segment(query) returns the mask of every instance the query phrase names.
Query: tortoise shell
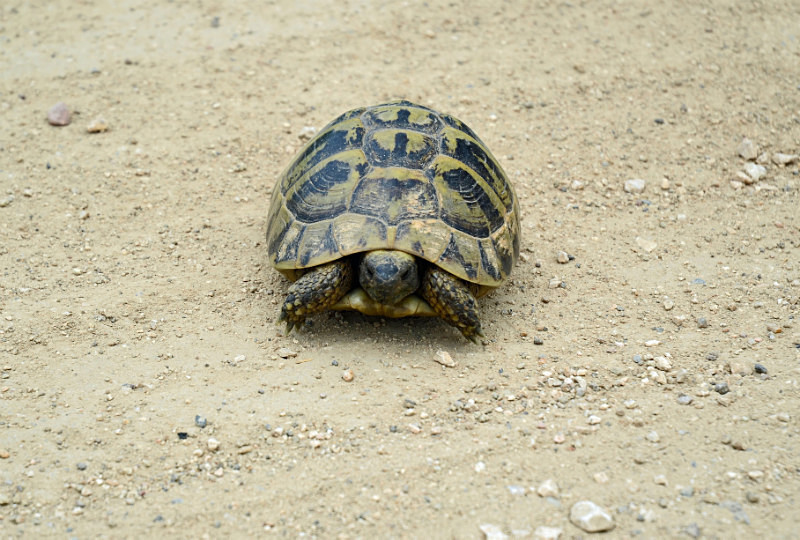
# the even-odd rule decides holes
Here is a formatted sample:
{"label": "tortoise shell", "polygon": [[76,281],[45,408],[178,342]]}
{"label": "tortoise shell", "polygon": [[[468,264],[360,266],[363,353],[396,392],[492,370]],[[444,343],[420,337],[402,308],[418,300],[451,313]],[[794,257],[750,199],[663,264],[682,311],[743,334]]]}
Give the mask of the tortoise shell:
{"label": "tortoise shell", "polygon": [[302,274],[297,270],[315,266],[353,254],[378,249],[396,249],[412,254],[486,290],[499,285],[509,274],[519,254],[519,210],[516,196],[501,166],[474,132],[458,119],[404,100],[348,111],[327,125],[305,146],[280,177],[272,195],[266,236],[270,263],[292,280]]}

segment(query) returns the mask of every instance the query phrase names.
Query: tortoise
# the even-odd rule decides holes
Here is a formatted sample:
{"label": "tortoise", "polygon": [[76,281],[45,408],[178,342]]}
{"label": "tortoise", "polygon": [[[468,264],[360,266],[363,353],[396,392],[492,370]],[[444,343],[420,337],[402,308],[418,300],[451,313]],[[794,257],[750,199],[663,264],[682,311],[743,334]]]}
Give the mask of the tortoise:
{"label": "tortoise", "polygon": [[519,255],[519,207],[514,191],[499,163],[475,133],[457,118],[405,100],[349,110],[331,122],[309,141],[281,175],[272,193],[266,238],[270,263],[292,282],[278,319],[286,322],[288,332],[302,324],[307,316],[327,310],[350,310],[383,317],[439,316],[476,344],[482,335],[476,299],[500,285],[509,275]]}

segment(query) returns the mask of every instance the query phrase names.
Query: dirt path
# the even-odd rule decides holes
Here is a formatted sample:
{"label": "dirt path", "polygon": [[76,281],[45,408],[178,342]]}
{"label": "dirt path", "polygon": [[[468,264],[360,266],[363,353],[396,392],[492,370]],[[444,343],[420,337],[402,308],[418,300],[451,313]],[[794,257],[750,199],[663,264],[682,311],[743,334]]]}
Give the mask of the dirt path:
{"label": "dirt path", "polygon": [[[575,502],[590,500],[607,511],[596,520],[613,538],[797,538],[798,478],[800,235],[800,9],[795,2],[715,2],[707,8],[679,2],[503,3],[385,2],[276,2],[247,6],[214,2],[5,2],[0,15],[0,537],[253,537],[271,531],[280,537],[381,538],[593,537],[569,520]],[[468,123],[493,150],[515,185],[522,209],[522,258],[507,285],[480,302],[487,344],[475,347],[438,320],[378,320],[351,313],[317,316],[310,329],[286,337],[274,322],[288,283],[266,264],[266,208],[276,177],[303,144],[302,136],[348,109],[401,97],[451,113]],[[73,114],[66,127],[48,126],[46,112],[61,100]],[[448,351],[457,366],[446,368],[435,361],[437,350]]]}

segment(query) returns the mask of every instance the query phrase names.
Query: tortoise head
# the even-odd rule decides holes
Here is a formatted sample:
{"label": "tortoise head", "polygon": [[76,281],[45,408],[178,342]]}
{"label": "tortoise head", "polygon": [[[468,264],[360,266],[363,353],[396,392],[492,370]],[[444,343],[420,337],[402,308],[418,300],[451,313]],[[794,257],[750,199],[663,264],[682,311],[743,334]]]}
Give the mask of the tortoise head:
{"label": "tortoise head", "polygon": [[390,250],[377,250],[366,253],[362,258],[359,268],[359,278],[361,286],[374,301],[386,305],[394,305],[417,290],[419,286],[419,274],[415,257],[405,252]]}

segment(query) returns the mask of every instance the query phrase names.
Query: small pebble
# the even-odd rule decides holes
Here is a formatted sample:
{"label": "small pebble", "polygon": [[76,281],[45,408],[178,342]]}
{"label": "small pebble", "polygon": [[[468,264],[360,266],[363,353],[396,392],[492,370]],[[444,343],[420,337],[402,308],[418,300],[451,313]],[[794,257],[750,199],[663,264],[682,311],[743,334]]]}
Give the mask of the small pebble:
{"label": "small pebble", "polygon": [[565,264],[569,262],[570,259],[568,254],[567,253],[563,251],[559,251],[557,254],[557,262],[561,264]]}
{"label": "small pebble", "polygon": [[775,153],[772,158],[773,163],[784,166],[791,164],[799,160],[800,158],[797,154],[793,154]]}
{"label": "small pebble", "polygon": [[645,238],[640,237],[636,237],[635,240],[638,246],[648,253],[649,253],[657,248],[657,244],[655,241]]}
{"label": "small pebble", "polygon": [[655,364],[656,368],[662,371],[669,371],[672,369],[672,365],[669,359],[663,356],[655,357]]}
{"label": "small pebble", "polygon": [[552,497],[557,498],[559,495],[559,489],[557,483],[552,479],[548,479],[543,482],[537,487],[536,492],[539,496],[544,497]]}
{"label": "small pebble", "polygon": [[208,450],[212,451],[216,451],[220,448],[221,442],[214,438],[209,438],[207,442],[207,446]]}
{"label": "small pebble", "polygon": [[754,366],[748,361],[744,359],[739,358],[735,358],[730,360],[728,364],[728,368],[731,374],[738,374],[744,376],[751,374],[754,370]]}
{"label": "small pebble", "polygon": [[697,319],[697,324],[699,328],[703,329],[708,327],[709,325],[708,321],[705,317],[701,317]]}
{"label": "small pebble", "polygon": [[277,355],[280,357],[285,359],[294,357],[298,356],[296,352],[290,349],[285,347],[278,348]]}
{"label": "small pebble", "polygon": [[79,462],[76,466],[78,470],[82,470],[80,471],[86,470],[88,466],[87,463],[83,462]]}
{"label": "small pebble", "polygon": [[593,477],[594,481],[599,484],[603,484],[607,483],[610,479],[607,473],[602,471],[594,474]]}
{"label": "small pebble", "polygon": [[507,488],[511,494],[512,495],[517,496],[521,496],[525,494],[526,490],[524,486],[516,485],[508,485]]}
{"label": "small pebble", "polygon": [[654,478],[654,482],[655,484],[664,486],[668,485],[668,482],[666,476],[662,474],[663,475],[656,475]]}
{"label": "small pebble", "polygon": [[480,529],[483,533],[486,540],[506,540],[510,537],[505,534],[499,526],[491,524],[480,524]]}
{"label": "small pebble", "polygon": [[663,306],[666,311],[671,311],[674,307],[674,303],[675,302],[670,299],[665,299],[663,303]]}
{"label": "small pebble", "polygon": [[342,378],[345,382],[352,382],[354,379],[354,373],[352,369],[348,369],[343,371]]}
{"label": "small pebble", "polygon": [[753,182],[757,182],[763,178],[767,174],[767,169],[762,165],[757,164],[755,163],[749,162],[744,165],[744,170],[747,176]]}
{"label": "small pebble", "polygon": [[660,442],[660,437],[658,433],[655,431],[651,431],[646,435],[646,439],[651,442],[656,443]]}
{"label": "small pebble", "polygon": [[109,127],[106,121],[102,117],[98,117],[91,121],[87,126],[87,132],[92,133],[100,133],[108,131]]}
{"label": "small pebble", "polygon": [[692,538],[699,538],[701,535],[701,529],[696,523],[692,523],[683,528],[682,531],[687,535]]}
{"label": "small pebble", "polygon": [[692,403],[694,399],[690,396],[685,394],[680,394],[677,399],[678,404],[683,405],[688,405]]}
{"label": "small pebble", "polygon": [[538,526],[534,531],[533,536],[535,540],[559,540],[563,533],[563,529],[558,527]]}
{"label": "small pebble", "polygon": [[641,179],[630,179],[625,181],[624,186],[624,191],[630,193],[640,193],[644,191],[646,184],[645,180]]}
{"label": "small pebble", "polygon": [[67,126],[71,121],[71,113],[67,105],[62,102],[58,102],[50,108],[47,114],[47,119],[49,124],[55,126]]}
{"label": "small pebble", "polygon": [[718,383],[714,384],[714,390],[718,393],[722,395],[726,394],[729,392],[729,388],[727,383],[725,382],[721,382],[723,383]]}
{"label": "small pebble", "polygon": [[305,126],[299,131],[298,138],[302,140],[307,140],[313,138],[317,131],[315,127],[311,126]]}
{"label": "small pebble", "polygon": [[456,366],[456,363],[448,352],[443,350],[438,350],[435,354],[434,359],[436,362],[446,367],[450,367],[451,368]]}
{"label": "small pebble", "polygon": [[761,364],[759,363],[755,363],[754,365],[754,369],[755,373],[760,374],[767,374],[768,372],[767,368]]}
{"label": "small pebble", "polygon": [[600,532],[612,530],[615,526],[613,518],[607,511],[591,501],[579,501],[574,504],[570,511],[570,521],[579,528],[587,532]]}
{"label": "small pebble", "polygon": [[758,149],[753,141],[747,138],[743,138],[737,149],[737,154],[742,158],[746,160],[751,161],[756,159],[758,155]]}
{"label": "small pebble", "polygon": [[207,419],[204,417],[200,415],[196,415],[195,418],[195,425],[201,429],[206,427],[207,425]]}

